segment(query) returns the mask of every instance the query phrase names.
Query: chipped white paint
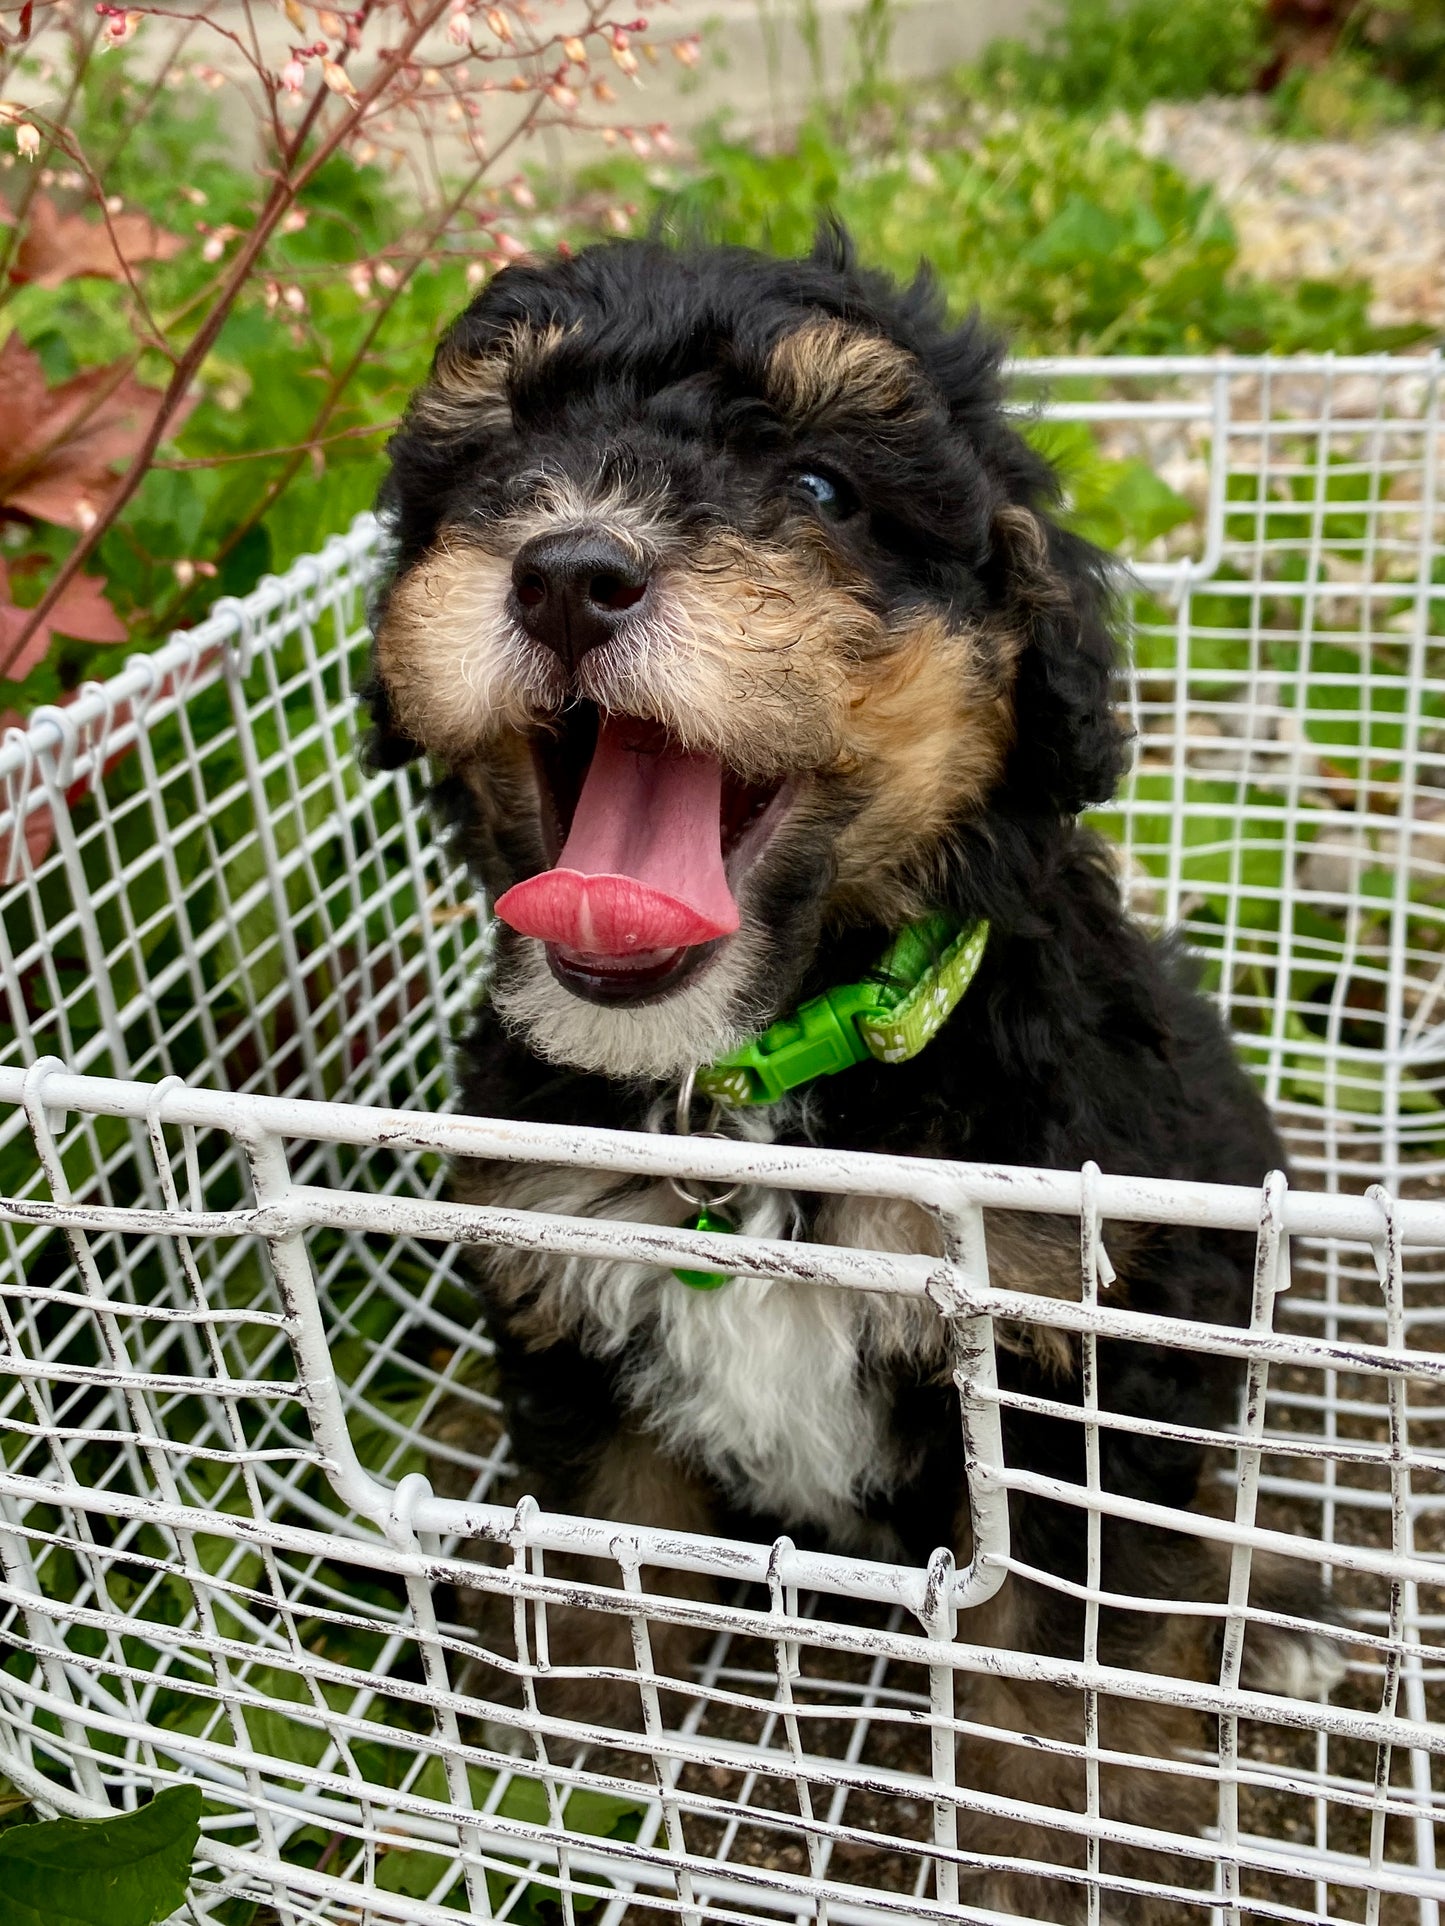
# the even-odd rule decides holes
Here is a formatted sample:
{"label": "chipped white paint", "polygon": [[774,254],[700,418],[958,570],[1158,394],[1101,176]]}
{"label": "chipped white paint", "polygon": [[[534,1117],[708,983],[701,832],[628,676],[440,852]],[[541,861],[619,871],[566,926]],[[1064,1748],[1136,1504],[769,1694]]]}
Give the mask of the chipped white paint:
{"label": "chipped white paint", "polygon": [[[423,832],[411,776],[358,779],[347,738],[363,650],[359,598],[376,549],[370,523],[0,746],[0,976],[20,1041],[0,1058],[0,1566],[0,1640],[35,1664],[0,1671],[0,1770],[49,1809],[94,1814],[164,1782],[199,1779],[220,1818],[205,1840],[198,1916],[245,1894],[296,1926],[354,1917],[445,1926],[454,1874],[473,1917],[515,1908],[528,1881],[612,1926],[634,1902],[686,1920],[996,1920],[969,1825],[1001,1802],[954,1771],[973,1684],[988,1678],[1199,1714],[1219,1808],[1212,1836],[1175,1842],[1214,1888],[1173,1895],[1180,1922],[1388,1916],[1439,1926],[1441,1616],[1442,1203],[1433,1200],[1445,1153],[1419,1095],[1442,1081],[1441,913],[1407,892],[1439,864],[1445,792],[1430,731],[1445,689],[1433,552],[1440,543],[1438,359],[1046,364],[1111,385],[1056,412],[1101,427],[1126,456],[1162,426],[1196,437],[1199,522],[1144,568],[1177,603],[1132,696],[1149,784],[1121,802],[1128,869],[1149,911],[1220,933],[1228,1002],[1298,1143],[1309,1187],[1250,1189],[846,1155],[814,1148],[559,1129],[445,1114],[444,1047],[471,997],[484,939],[466,887]],[[624,1337],[639,1290],[661,1297],[673,1264],[735,1272],[730,1298],[675,1297],[688,1442],[751,1427],[761,1484],[796,1479],[800,1512],[852,1499],[867,1408],[848,1404],[847,1347],[859,1330],[936,1323],[961,1385],[974,1555],[926,1567],[550,1513],[499,1491],[500,1441],[457,1264],[462,1245],[567,1267],[576,1280],[631,1279],[602,1320]],[[1215,1439],[1226,1473],[1206,1513],[1182,1515],[1102,1489],[1096,1447],[1109,1426],[1166,1445],[1188,1426],[1082,1411],[1094,1470],[1076,1487],[1004,1462],[993,1321],[1069,1334],[1090,1374],[1099,1343],[1141,1341],[1239,1359],[1249,1381],[1241,1430]],[[1228,1569],[1217,1674],[1186,1680],[995,1648],[984,1634],[1026,1559],[1008,1535],[1008,1496],[1023,1491],[1207,1540]],[[579,1603],[626,1622],[653,1781],[636,1838],[567,1828],[571,1794],[639,1795],[545,1698],[559,1614]],[[1122,1224],[1230,1227],[1257,1240],[1256,1312],[1240,1331],[1130,1311],[1104,1247]],[[1325,871],[1310,853],[1336,844],[1349,771],[1301,726],[1303,682],[1272,656],[1284,608],[1323,652],[1332,710],[1373,647],[1407,653],[1417,697],[1346,812],[1357,861]],[[1012,1292],[987,1246],[991,1210],[1082,1227],[1074,1300]],[[662,1209],[591,1215],[585,1197],[628,1175],[749,1187],[743,1236],[690,1234]],[[1193,823],[1219,817],[1221,785],[1282,798],[1261,807],[1289,860],[1273,883],[1247,868],[1192,869]],[[1363,1603],[1343,1652],[1250,1592],[1270,1559],[1325,1574]],[[1119,1915],[1108,1847],[1128,1840],[1095,1775],[1081,1811],[1041,1816],[1076,1833],[1090,1920]],[[1350,910],[1347,938],[1278,972],[1256,906],[1323,903]],[[523,1632],[521,1678],[476,1717],[489,1675],[477,1625],[456,1602],[489,1595]],[[669,1621],[705,1632],[695,1698],[680,1710],[645,1669]],[[513,1195],[465,1205],[442,1196],[443,1157],[510,1164]],[[1381,482],[1352,533],[1326,483],[1352,456]],[[880,1719],[926,1729],[929,1742],[905,1768],[867,1750]],[[800,1380],[800,1317],[834,1333],[835,1379]],[[869,1885],[867,1849],[881,1842],[913,1884],[884,1894]],[[796,1192],[823,1196],[815,1242],[790,1235]],[[1220,634],[1253,651],[1242,681],[1221,681]],[[1211,653],[1195,664],[1192,593],[1205,582]],[[1250,1734],[1272,1726],[1315,1749],[1250,1752]],[[1307,964],[1344,987],[1330,1004],[1295,989]],[[1091,1529],[1083,1608],[1097,1620],[1102,1569]],[[780,1420],[816,1402],[810,1456]],[[393,1854],[435,1854],[435,1885]],[[1347,1657],[1349,1703],[1327,1700]],[[1379,1019],[1373,1054],[1349,1027]],[[1287,1838],[1257,1817],[1288,1809]]]}

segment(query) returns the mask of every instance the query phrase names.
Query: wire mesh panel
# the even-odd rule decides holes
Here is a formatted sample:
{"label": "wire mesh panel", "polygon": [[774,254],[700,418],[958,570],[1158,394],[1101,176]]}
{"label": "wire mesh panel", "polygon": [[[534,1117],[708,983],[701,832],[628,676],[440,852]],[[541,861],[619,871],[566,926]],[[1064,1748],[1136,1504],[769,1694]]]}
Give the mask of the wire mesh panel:
{"label": "wire mesh panel", "polygon": [[1149,362],[1048,364],[1128,389],[1128,400],[1063,401],[1057,412],[1095,425],[1123,483],[1143,472],[1167,479],[1181,498],[1180,519],[1145,550],[1129,696],[1137,740],[1136,768],[1116,816],[1139,909],[1188,935],[1291,1142],[1299,1171],[1328,1184],[1398,1183],[1439,1169],[1442,1083],[1441,916],[1445,810],[1445,502],[1442,498],[1440,359],[1421,360],[1287,361]]}
{"label": "wire mesh panel", "polygon": [[[1445,796],[1440,728],[1439,368],[1427,361],[1067,364],[1035,433],[1069,459],[1078,514],[1142,493],[1131,700],[1140,751],[1124,800],[1104,817],[1140,911],[1184,926],[1299,1152],[1298,1181],[1253,1191],[490,1123],[446,1115],[447,1041],[476,992],[486,935],[464,882],[429,837],[412,775],[364,775],[354,753],[370,525],[61,709],[43,712],[0,751],[0,957],[8,1008],[0,1039],[0,1644],[0,1769],[45,1810],[92,1814],[184,1778],[208,1795],[192,1912],[211,1921],[692,1920],[1438,1921],[1445,1545],[1445,1290],[1435,820]],[[515,1486],[466,1278],[466,1248],[490,1244],[728,1270],[740,1289],[889,1294],[942,1322],[959,1392],[971,1506],[961,1543],[923,1569],[543,1512]],[[856,1250],[447,1203],[446,1159],[465,1155],[904,1200],[945,1227],[944,1254]],[[1186,1325],[1112,1304],[1110,1247],[1163,1224],[1234,1230],[1256,1250],[1250,1326]],[[1233,1362],[1244,1389],[1239,1426],[1213,1435],[1108,1408],[1116,1360],[1186,1349]],[[1131,1428],[1136,1449],[1206,1444],[1211,1472],[1196,1510],[1153,1508],[1111,1489],[1100,1465]],[[1022,1217],[1080,1252],[1056,1299],[1025,1296],[990,1281],[990,1242]],[[1171,1532],[1172,1582],[1122,1598],[1106,1591],[1103,1545],[1130,1530]],[[1046,1498],[1078,1521],[1078,1569],[1044,1568],[1009,1528],[1009,1498]],[[1069,1436],[1076,1477],[1014,1466],[1003,1443],[1024,1405]],[[1029,1585],[1068,1607],[1068,1649],[1040,1653],[1010,1630],[1011,1602]],[[1072,1366],[1056,1397],[1021,1393],[995,1361],[1017,1344],[1052,1345]],[[1168,1675],[1141,1666],[1143,1623],[1167,1622]],[[1301,1614],[1299,1574],[1324,1581],[1329,1619]]]}
{"label": "wire mesh panel", "polygon": [[367,523],[152,656],[135,658],[110,683],[86,685],[71,706],[38,710],[28,731],[9,730],[0,763],[9,807],[0,822],[5,867],[4,964],[10,1009],[1,1057],[22,1064],[53,1051],[74,1068],[101,1075],[208,1077],[232,1089],[301,1094],[442,1101],[439,1043],[457,998],[467,931],[475,935],[475,907],[456,894],[403,784],[363,780],[356,758],[357,676],[367,657],[361,596],[375,558],[375,531]]}

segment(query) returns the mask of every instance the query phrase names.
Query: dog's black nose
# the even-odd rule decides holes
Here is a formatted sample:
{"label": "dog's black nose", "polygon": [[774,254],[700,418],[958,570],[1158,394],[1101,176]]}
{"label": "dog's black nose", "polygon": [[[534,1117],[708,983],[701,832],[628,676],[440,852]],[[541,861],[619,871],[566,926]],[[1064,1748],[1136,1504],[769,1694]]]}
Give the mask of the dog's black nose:
{"label": "dog's black nose", "polygon": [[558,655],[572,669],[586,653],[609,639],[647,592],[648,568],[615,538],[601,531],[582,529],[539,535],[518,552],[513,566],[513,593],[518,617],[529,634]]}

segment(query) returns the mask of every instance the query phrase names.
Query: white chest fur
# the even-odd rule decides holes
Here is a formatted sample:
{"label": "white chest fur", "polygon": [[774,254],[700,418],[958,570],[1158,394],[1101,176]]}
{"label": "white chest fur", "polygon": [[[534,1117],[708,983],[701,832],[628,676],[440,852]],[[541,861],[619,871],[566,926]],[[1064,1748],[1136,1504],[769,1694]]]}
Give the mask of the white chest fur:
{"label": "white chest fur", "polygon": [[[887,1493],[905,1469],[892,1446],[879,1367],[906,1353],[934,1352],[939,1340],[934,1313],[926,1305],[793,1281],[738,1278],[716,1291],[691,1290],[666,1270],[633,1262],[537,1258],[499,1252],[489,1261],[498,1276],[543,1287],[538,1309],[549,1326],[596,1355],[625,1359],[623,1394],[646,1426],[677,1456],[704,1467],[737,1501],[786,1521],[823,1530],[840,1548],[884,1550],[859,1515],[868,1497]],[[514,1168],[500,1175],[491,1167],[485,1200],[563,1213],[676,1224],[686,1209],[664,1183],[619,1194],[616,1182],[590,1172]],[[842,1197],[825,1205],[815,1235],[828,1243],[927,1250],[933,1229],[919,1212]],[[797,1210],[787,1193],[751,1190],[738,1201],[736,1223],[749,1236],[787,1237]]]}
{"label": "white chest fur", "polygon": [[[861,1503],[891,1486],[898,1473],[888,1446],[887,1417],[880,1389],[868,1381],[867,1306],[856,1293],[785,1281],[739,1278],[717,1292],[697,1292],[667,1279],[657,1293],[656,1339],[632,1386],[657,1431],[677,1450],[696,1455],[745,1502],[851,1541]],[[751,1235],[784,1236],[792,1200],[764,1193],[744,1211],[738,1228]]]}

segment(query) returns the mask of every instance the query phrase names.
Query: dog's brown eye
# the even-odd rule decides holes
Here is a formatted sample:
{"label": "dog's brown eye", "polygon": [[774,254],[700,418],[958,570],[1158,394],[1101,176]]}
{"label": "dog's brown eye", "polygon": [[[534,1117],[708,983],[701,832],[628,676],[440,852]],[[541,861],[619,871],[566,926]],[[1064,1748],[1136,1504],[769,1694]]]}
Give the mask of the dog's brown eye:
{"label": "dog's brown eye", "polygon": [[811,499],[826,518],[836,521],[844,519],[852,513],[855,505],[847,491],[839,484],[828,477],[815,471],[805,471],[796,477],[797,486]]}

